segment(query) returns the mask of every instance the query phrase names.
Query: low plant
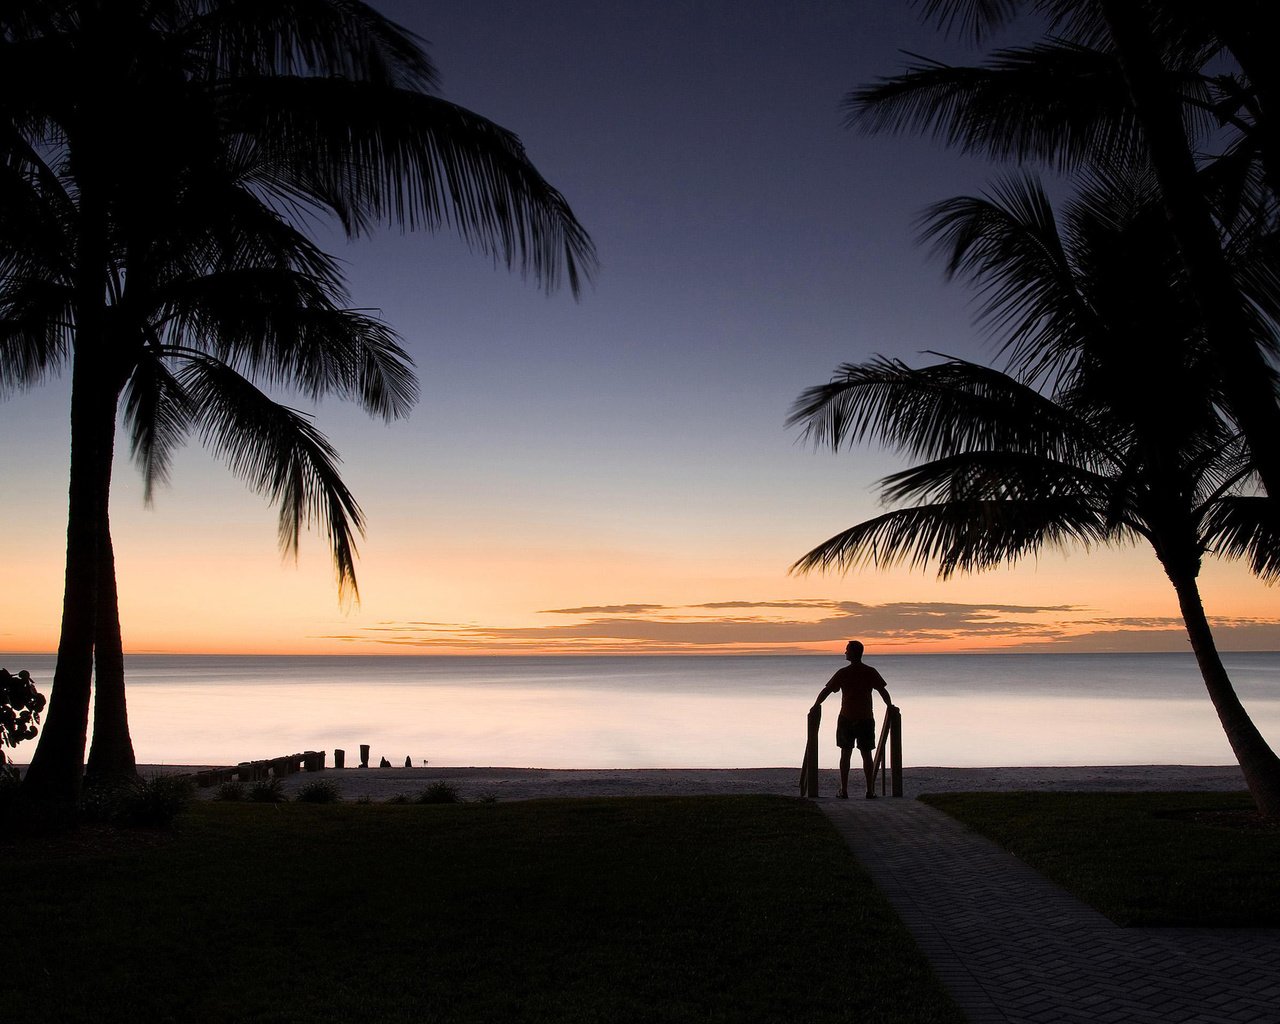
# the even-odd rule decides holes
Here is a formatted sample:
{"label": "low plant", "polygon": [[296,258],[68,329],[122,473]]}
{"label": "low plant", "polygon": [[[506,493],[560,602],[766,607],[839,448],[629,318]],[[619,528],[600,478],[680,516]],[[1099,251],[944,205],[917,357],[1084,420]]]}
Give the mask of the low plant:
{"label": "low plant", "polygon": [[432,783],[416,797],[416,802],[422,804],[453,804],[462,802],[457,787],[442,780]]}
{"label": "low plant", "polygon": [[249,800],[254,802],[277,803],[286,801],[287,797],[284,792],[281,779],[277,777],[259,780],[253,784],[248,793]]}
{"label": "low plant", "polygon": [[9,790],[19,779],[17,768],[7,761],[4,749],[15,747],[18,743],[36,736],[41,713],[46,705],[46,698],[38,692],[28,672],[24,670],[14,675],[0,667],[0,780]]}
{"label": "low plant", "polygon": [[314,780],[301,787],[296,796],[296,801],[323,804],[339,802],[341,798],[341,792],[336,783],[326,780]]}
{"label": "low plant", "polygon": [[216,799],[223,801],[235,802],[244,800],[245,796],[245,788],[243,783],[237,780],[233,780],[220,785],[216,794]]}
{"label": "low plant", "polygon": [[415,802],[408,794],[402,793],[396,793],[387,799],[384,803],[401,805]]}
{"label": "low plant", "polygon": [[150,826],[170,824],[188,805],[194,792],[194,785],[190,777],[178,775],[159,775],[148,779],[88,787],[82,796],[80,810],[82,821],[124,826]]}

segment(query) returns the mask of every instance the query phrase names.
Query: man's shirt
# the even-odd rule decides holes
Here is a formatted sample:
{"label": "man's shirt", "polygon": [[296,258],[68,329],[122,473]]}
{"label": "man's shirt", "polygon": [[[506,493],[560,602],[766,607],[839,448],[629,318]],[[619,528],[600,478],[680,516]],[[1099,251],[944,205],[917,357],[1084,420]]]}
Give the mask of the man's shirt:
{"label": "man's shirt", "polygon": [[880,691],[887,701],[886,683],[877,671],[867,664],[849,664],[836,672],[826,686],[827,693],[839,691],[841,695],[840,716],[856,720],[873,719],[872,690]]}

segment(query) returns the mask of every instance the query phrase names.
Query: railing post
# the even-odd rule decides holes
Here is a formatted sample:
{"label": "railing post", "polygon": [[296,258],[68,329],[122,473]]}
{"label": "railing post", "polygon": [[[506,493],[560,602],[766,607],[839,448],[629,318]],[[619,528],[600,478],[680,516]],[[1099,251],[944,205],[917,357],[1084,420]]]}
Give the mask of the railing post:
{"label": "railing post", "polygon": [[900,709],[895,705],[888,708],[888,714],[890,725],[890,742],[889,765],[891,777],[892,794],[895,798],[903,796],[901,716]]}
{"label": "railing post", "polygon": [[807,717],[807,741],[802,766],[800,787],[802,796],[815,799],[819,795],[818,772],[818,754],[821,713],[821,706],[816,704],[810,710]]}

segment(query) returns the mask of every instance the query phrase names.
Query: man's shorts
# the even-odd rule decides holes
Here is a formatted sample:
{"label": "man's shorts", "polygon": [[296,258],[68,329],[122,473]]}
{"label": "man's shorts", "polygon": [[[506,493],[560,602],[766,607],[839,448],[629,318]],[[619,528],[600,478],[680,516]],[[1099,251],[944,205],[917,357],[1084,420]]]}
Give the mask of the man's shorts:
{"label": "man's shorts", "polygon": [[875,745],[875,723],[873,718],[853,720],[840,715],[837,719],[836,732],[836,745],[843,750],[856,745],[864,751],[871,751]]}

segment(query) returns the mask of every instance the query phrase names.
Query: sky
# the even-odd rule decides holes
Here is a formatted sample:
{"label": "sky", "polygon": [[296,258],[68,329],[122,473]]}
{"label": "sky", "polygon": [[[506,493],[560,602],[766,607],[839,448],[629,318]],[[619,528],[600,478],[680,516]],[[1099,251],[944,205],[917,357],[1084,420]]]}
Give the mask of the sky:
{"label": "sky", "polygon": [[[920,138],[869,137],[841,126],[844,93],[903,66],[904,51],[959,61],[968,52],[920,22],[905,0],[714,0],[618,3],[383,0],[374,5],[427,40],[446,97],[518,133],[543,176],[563,192],[600,251],[600,273],[577,302],[566,291],[549,295],[447,235],[383,233],[351,243],[324,229],[324,243],[345,262],[353,305],[377,310],[401,335],[418,368],[422,400],[409,418],[388,425],[332,400],[313,407],[293,396],[336,445],[368,523],[358,566],[360,604],[340,604],[323,537],[306,534],[297,560],[279,555],[274,511],[194,443],[148,509],[124,439],[119,443],[111,513],[127,652],[354,654],[797,653],[838,650],[855,635],[880,652],[1186,650],[1173,591],[1148,550],[1047,552],[1016,567],[945,582],[908,569],[795,577],[788,566],[823,539],[881,510],[873,483],[902,464],[890,451],[814,452],[784,422],[802,389],[826,381],[839,364],[883,354],[923,363],[929,350],[990,361],[994,346],[973,323],[972,296],[917,245],[915,219],[931,201],[981,190],[1000,170]],[[0,476],[4,489],[0,557],[9,585],[0,590],[0,651],[41,652],[56,648],[65,546],[68,381],[0,398]],[[1280,600],[1240,566],[1206,564],[1203,596],[1223,649],[1280,650]]]}

